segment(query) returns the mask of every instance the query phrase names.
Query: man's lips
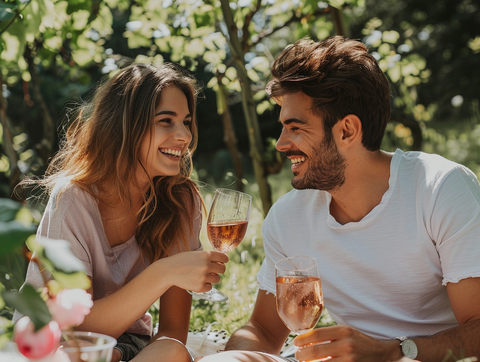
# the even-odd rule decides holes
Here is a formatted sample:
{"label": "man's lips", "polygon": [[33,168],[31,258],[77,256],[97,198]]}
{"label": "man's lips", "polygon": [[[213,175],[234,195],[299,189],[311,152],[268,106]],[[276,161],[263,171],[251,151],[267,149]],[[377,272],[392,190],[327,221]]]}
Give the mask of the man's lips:
{"label": "man's lips", "polygon": [[295,151],[291,151],[286,153],[287,158],[288,158],[291,160],[292,164],[292,166],[296,166],[302,164],[307,158],[307,157],[303,152]]}

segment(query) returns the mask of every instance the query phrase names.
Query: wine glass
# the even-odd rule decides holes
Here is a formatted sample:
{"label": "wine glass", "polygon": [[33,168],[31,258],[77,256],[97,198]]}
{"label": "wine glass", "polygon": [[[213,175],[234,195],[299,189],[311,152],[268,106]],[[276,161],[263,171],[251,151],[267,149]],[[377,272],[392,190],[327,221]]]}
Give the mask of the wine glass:
{"label": "wine glass", "polygon": [[323,296],[317,262],[314,258],[307,256],[294,256],[279,260],[275,264],[276,292],[276,301],[278,314],[283,322],[292,333],[299,335],[307,332],[314,328],[320,318],[324,305]]}
{"label": "wine glass", "polygon": [[[238,246],[243,239],[247,229],[249,219],[252,197],[245,193],[234,190],[220,188],[216,190],[209,213],[207,221],[207,234],[211,245],[215,250],[226,253]],[[202,293],[190,292],[195,299],[203,299],[211,301],[225,301],[229,298],[223,293],[214,288],[209,291]]]}

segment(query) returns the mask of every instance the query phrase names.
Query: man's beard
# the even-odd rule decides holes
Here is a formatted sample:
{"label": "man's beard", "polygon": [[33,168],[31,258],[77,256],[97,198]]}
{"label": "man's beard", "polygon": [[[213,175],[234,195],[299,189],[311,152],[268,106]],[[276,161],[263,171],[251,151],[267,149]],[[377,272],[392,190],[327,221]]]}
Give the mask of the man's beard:
{"label": "man's beard", "polygon": [[346,162],[344,157],[339,153],[336,145],[332,139],[328,137],[326,137],[315,151],[314,156],[308,158],[309,167],[302,178],[298,177],[298,173],[294,173],[294,176],[292,180],[292,186],[296,189],[315,189],[327,191],[332,191],[342,186],[345,181],[345,174]]}

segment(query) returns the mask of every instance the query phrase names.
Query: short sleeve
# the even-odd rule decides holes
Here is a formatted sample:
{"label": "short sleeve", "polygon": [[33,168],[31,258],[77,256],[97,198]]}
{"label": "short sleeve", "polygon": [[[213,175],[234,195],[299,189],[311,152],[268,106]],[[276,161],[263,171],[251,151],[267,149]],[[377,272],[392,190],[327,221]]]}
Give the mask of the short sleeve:
{"label": "short sleeve", "polygon": [[270,210],[262,226],[262,231],[264,242],[265,258],[259,271],[257,274],[257,281],[259,285],[259,289],[264,290],[270,293],[276,294],[275,269],[275,263],[279,260],[285,257],[285,256],[278,242],[278,238],[276,235],[276,229],[275,225],[276,221],[275,212],[275,206],[270,209]]}
{"label": "short sleeve", "polygon": [[92,278],[92,257],[88,246],[93,243],[99,243],[100,236],[98,235],[99,229],[98,221],[92,210],[95,207],[93,197],[77,187],[70,185],[65,188],[61,193],[59,189],[54,189],[48,203],[36,235],[46,237],[53,239],[61,239],[69,242],[72,252],[84,265],[86,274]]}
{"label": "short sleeve", "polygon": [[432,219],[432,238],[435,243],[440,258],[443,276],[442,284],[456,283],[463,279],[473,277],[480,277],[480,187],[477,177],[467,168],[460,165],[453,169],[439,182],[434,191]]}

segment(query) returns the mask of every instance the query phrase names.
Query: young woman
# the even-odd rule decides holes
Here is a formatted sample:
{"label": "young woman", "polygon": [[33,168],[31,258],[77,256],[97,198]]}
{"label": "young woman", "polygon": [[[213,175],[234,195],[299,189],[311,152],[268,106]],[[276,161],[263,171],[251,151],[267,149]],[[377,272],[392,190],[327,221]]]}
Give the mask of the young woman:
{"label": "young woman", "polygon": [[[90,290],[95,304],[78,329],[106,334],[117,338],[118,343],[113,356],[113,361],[191,361],[191,357],[184,345],[187,338],[192,297],[185,290],[201,292],[211,290],[211,284],[219,281],[219,273],[223,273],[228,257],[219,252],[202,250],[199,238],[203,205],[196,185],[190,180],[191,168],[191,155],[197,144],[197,130],[195,119],[197,88],[195,80],[176,65],[153,66],[137,64],[123,69],[97,89],[91,103],[81,108],[74,122],[69,128],[63,145],[50,164],[45,177],[40,182],[51,195],[38,231],[38,235],[69,241],[75,255],[84,263],[86,272],[93,282]],[[158,333],[152,337],[152,321],[146,311],[160,297],[160,317]],[[36,286],[42,283],[34,263],[30,263],[27,280]]]}

